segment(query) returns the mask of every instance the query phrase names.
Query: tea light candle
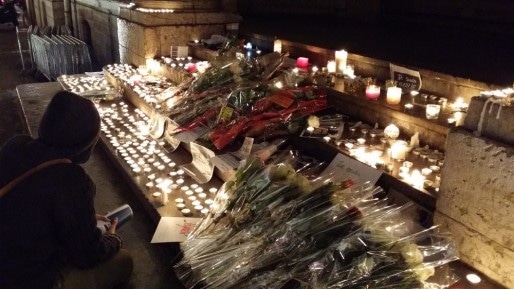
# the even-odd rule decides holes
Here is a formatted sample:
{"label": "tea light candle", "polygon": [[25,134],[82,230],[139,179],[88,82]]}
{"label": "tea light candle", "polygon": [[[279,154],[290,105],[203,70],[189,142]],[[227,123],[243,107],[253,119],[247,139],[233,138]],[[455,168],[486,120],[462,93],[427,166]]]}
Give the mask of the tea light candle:
{"label": "tea light candle", "polygon": [[177,209],[181,210],[186,208],[186,205],[183,203],[177,203],[176,205]]}
{"label": "tea light candle", "polygon": [[441,108],[441,106],[437,104],[427,104],[426,107],[426,118],[429,119],[438,119]]}
{"label": "tea light candle", "polygon": [[186,208],[184,209],[182,209],[181,212],[184,216],[188,216],[191,215],[191,210]]}
{"label": "tea light candle", "polygon": [[406,112],[410,112],[412,111],[414,106],[412,105],[414,104],[408,103],[404,106]]}
{"label": "tea light candle", "polygon": [[378,99],[380,95],[380,87],[376,85],[368,85],[365,92],[367,99],[374,100]]}
{"label": "tea light candle", "polygon": [[391,147],[391,158],[396,159],[394,160],[399,160],[401,161],[405,159],[406,155],[407,148],[407,144],[405,141],[399,140],[393,143]]}
{"label": "tea light candle", "polygon": [[296,63],[297,67],[303,68],[307,68],[309,65],[309,59],[305,57],[298,57]]}
{"label": "tea light candle", "polygon": [[177,203],[184,203],[184,199],[182,198],[176,198],[175,201]]}
{"label": "tea light candle", "polygon": [[196,196],[190,196],[189,195],[188,200],[193,201],[195,201],[197,199]]}
{"label": "tea light candle", "polygon": [[323,138],[325,142],[329,143],[331,139],[331,137],[329,136],[324,136]]}
{"label": "tea light candle", "polygon": [[207,208],[205,208],[201,210],[201,212],[204,216],[205,215],[209,213],[209,209]]}
{"label": "tea light candle", "polygon": [[193,206],[201,205],[201,202],[198,200],[196,200],[191,203]]}
{"label": "tea light candle", "polygon": [[335,51],[336,72],[336,74],[342,75],[347,66],[347,58],[348,54],[347,51],[343,50],[337,50],[339,51]]}
{"label": "tea light candle", "polygon": [[429,168],[423,168],[421,171],[422,175],[427,176],[431,174],[432,172],[433,171]]}
{"label": "tea light candle", "polygon": [[194,205],[194,209],[199,212],[203,209],[205,208],[201,205],[196,205],[195,207]]}
{"label": "tea light candle", "polygon": [[401,88],[394,86],[387,88],[387,96],[386,100],[388,104],[392,104],[395,105],[399,104],[401,100],[401,96],[402,92]]}
{"label": "tea light candle", "polygon": [[204,199],[208,196],[207,195],[206,193],[199,193],[198,196],[199,198]]}
{"label": "tea light candle", "polygon": [[213,187],[209,189],[209,193],[214,194],[218,191],[218,189],[214,187]]}

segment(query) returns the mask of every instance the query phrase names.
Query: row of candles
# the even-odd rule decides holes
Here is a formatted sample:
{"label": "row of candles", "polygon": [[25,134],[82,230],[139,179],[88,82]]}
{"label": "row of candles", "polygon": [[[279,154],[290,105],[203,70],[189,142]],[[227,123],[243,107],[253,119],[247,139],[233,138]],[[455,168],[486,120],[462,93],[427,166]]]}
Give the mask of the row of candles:
{"label": "row of candles", "polygon": [[148,124],[150,120],[141,110],[132,108],[124,102],[114,103],[109,106],[98,106],[99,111],[102,118],[102,132],[118,155],[130,169],[137,181],[144,183],[145,188],[150,192],[153,197],[159,201],[161,205],[167,205],[171,194],[178,196],[175,200],[174,205],[185,216],[191,216],[196,213],[204,215],[208,213],[210,207],[214,202],[212,198],[217,193],[217,188],[212,187],[208,189],[204,188],[199,184],[191,181],[182,169],[178,167],[162,148],[164,144],[147,137],[150,128]]}
{"label": "row of candles", "polygon": [[[419,147],[419,140],[416,134],[412,137],[410,143],[404,140],[397,139],[400,134],[398,127],[391,123],[382,131],[377,128],[370,129],[365,126],[354,125],[345,130],[344,138],[336,139],[331,136],[324,136],[326,142],[333,143],[338,147],[344,149],[354,158],[375,168],[381,169],[398,177],[403,181],[418,189],[429,188],[438,189],[440,181],[440,170],[444,161],[444,154],[437,150],[433,150],[428,147]],[[314,131],[315,127],[308,127],[306,131]],[[398,167],[398,171],[393,171],[394,167]]]}
{"label": "row of candles", "polygon": [[59,79],[62,84],[66,90],[70,91],[77,94],[82,94],[94,91],[94,92],[99,93],[102,91],[110,91],[114,90],[114,87],[110,85],[104,77],[94,76],[82,76],[78,77],[76,76],[62,75]]}

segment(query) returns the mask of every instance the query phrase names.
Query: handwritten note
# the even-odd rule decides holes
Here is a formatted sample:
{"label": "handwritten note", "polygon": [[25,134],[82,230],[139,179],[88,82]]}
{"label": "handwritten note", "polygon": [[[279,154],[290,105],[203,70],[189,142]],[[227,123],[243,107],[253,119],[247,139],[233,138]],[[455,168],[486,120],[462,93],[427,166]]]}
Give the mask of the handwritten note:
{"label": "handwritten note", "polygon": [[395,81],[397,86],[401,88],[404,92],[406,91],[408,92],[414,90],[419,91],[422,85],[421,78],[419,71],[414,70],[399,66],[390,64],[390,68],[391,78]]}
{"label": "handwritten note", "polygon": [[160,220],[152,238],[151,243],[181,242],[185,241],[187,237],[201,220],[201,218],[170,217],[162,217]]}
{"label": "handwritten note", "polygon": [[375,184],[381,176],[382,172],[367,165],[342,154],[338,154],[332,161],[326,169],[322,172],[321,177],[330,177],[337,182],[347,180],[351,180],[355,183],[361,183],[368,182]]}
{"label": "handwritten note", "polygon": [[192,163],[181,166],[184,171],[199,183],[202,184],[207,182],[213,177],[214,166],[210,160],[216,154],[211,150],[207,148],[196,143],[190,143],[190,150],[192,157]]}

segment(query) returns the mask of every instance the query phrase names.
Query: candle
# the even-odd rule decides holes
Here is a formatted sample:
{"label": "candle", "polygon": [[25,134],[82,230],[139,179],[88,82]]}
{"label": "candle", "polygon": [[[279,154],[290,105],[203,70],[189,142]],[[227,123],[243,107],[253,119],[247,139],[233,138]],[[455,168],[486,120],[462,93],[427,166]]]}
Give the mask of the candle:
{"label": "candle", "polygon": [[309,64],[309,59],[305,57],[298,57],[296,63],[297,67],[303,68],[307,68]]}
{"label": "candle", "polygon": [[327,62],[327,72],[330,73],[336,73],[336,62],[332,60],[331,60]]}
{"label": "candle", "polygon": [[372,84],[373,85],[368,85],[365,92],[367,99],[374,100],[378,99],[380,95],[380,87]]}
{"label": "candle", "polygon": [[387,140],[388,139],[392,139],[394,140],[399,136],[400,132],[398,127],[393,124],[389,124],[384,130],[384,135],[386,138],[386,142]]}
{"label": "candle", "polygon": [[412,105],[414,104],[408,103],[404,106],[406,112],[410,112],[412,111],[414,106]]}
{"label": "candle", "polygon": [[387,96],[386,100],[388,104],[391,104],[396,105],[400,103],[401,99],[401,95],[402,91],[401,88],[394,86],[387,88]]}
{"label": "candle", "polygon": [[196,64],[194,63],[188,63],[187,65],[186,63],[185,69],[189,72],[194,72],[196,69]]}
{"label": "candle", "polygon": [[429,119],[436,119],[440,116],[439,115],[441,109],[441,106],[437,104],[427,104],[426,107],[426,118]]}
{"label": "candle", "polygon": [[407,150],[407,142],[400,140],[398,140],[393,143],[391,147],[391,158],[395,159],[396,160],[402,161],[405,159]]}
{"label": "candle", "polygon": [[336,70],[336,74],[340,74],[341,75],[343,74],[345,69],[346,69],[347,63],[347,58],[348,54],[347,51],[343,50],[337,50],[339,51],[335,51]]}
{"label": "candle", "polygon": [[277,39],[274,42],[273,51],[276,52],[281,53],[282,51],[282,44],[281,40]]}

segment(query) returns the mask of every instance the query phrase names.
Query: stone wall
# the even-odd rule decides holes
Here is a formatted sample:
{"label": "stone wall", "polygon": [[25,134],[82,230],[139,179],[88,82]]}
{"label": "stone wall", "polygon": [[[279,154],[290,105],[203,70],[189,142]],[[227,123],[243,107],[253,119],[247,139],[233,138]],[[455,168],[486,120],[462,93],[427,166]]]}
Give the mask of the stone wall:
{"label": "stone wall", "polygon": [[462,129],[450,132],[447,139],[445,164],[442,170],[442,178],[436,208],[434,223],[440,224],[452,233],[458,245],[459,255],[462,261],[482,272],[494,280],[509,288],[514,288],[514,152],[514,148],[497,141],[482,137],[478,137],[469,131]]}
{"label": "stone wall", "polygon": [[76,36],[86,42],[90,47],[91,56],[97,69],[106,64],[111,63],[117,60],[116,38],[117,34],[116,21],[116,16],[111,13],[118,6],[110,7],[106,7],[106,5],[95,5],[96,3],[92,1],[82,1],[76,4],[74,11],[74,29]]}
{"label": "stone wall", "polygon": [[64,25],[64,5],[62,0],[55,1],[49,0],[34,0],[33,5],[35,13],[36,21],[37,24],[42,27],[45,26],[51,26]]}

